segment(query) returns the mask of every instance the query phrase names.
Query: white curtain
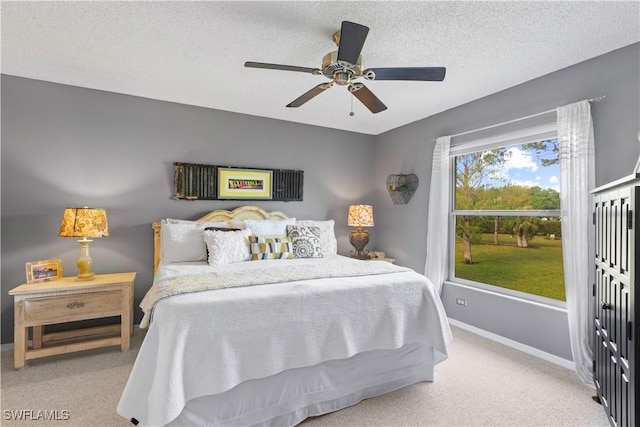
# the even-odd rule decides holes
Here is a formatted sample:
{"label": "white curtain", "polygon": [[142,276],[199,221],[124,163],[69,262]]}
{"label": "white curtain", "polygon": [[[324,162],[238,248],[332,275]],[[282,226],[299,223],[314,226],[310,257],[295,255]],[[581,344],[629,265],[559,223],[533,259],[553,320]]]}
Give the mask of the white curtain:
{"label": "white curtain", "polygon": [[593,241],[590,237],[593,233],[591,221],[592,199],[590,192],[594,187],[595,182],[594,171],[594,148],[593,125],[588,100],[557,108],[557,117],[560,163],[561,185],[561,222],[565,284],[571,349],[577,375],[586,384],[593,387],[592,374],[592,352],[590,341],[592,329],[590,311],[593,277],[592,257]]}
{"label": "white curtain", "polygon": [[450,202],[450,187],[451,177],[450,172],[451,164],[449,156],[450,144],[450,136],[445,136],[437,139],[434,148],[429,200],[427,238],[425,275],[435,286],[438,294],[441,294],[443,283],[448,274],[448,233]]}

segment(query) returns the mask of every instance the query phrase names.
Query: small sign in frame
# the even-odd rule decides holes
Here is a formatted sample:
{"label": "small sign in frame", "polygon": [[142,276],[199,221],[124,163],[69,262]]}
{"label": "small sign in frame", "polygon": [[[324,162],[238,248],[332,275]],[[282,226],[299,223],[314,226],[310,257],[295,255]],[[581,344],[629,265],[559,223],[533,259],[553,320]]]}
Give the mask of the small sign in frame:
{"label": "small sign in frame", "polygon": [[222,168],[217,168],[218,174],[218,199],[232,199],[249,200],[253,199],[272,200],[272,170],[264,170],[240,168]]}
{"label": "small sign in frame", "polygon": [[50,259],[46,260],[26,262],[26,275],[27,283],[34,283],[59,280],[62,278],[62,261],[59,259]]}

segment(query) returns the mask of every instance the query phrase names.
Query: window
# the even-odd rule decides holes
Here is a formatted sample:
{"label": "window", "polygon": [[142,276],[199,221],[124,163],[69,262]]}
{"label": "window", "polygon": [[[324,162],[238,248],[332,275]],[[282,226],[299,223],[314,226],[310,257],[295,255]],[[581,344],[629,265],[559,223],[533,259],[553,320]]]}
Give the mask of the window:
{"label": "window", "polygon": [[451,155],[454,189],[451,222],[450,269],[453,280],[475,286],[479,286],[544,302],[565,301],[560,222],[560,170],[555,125],[547,125],[489,139],[473,141],[452,146]]}

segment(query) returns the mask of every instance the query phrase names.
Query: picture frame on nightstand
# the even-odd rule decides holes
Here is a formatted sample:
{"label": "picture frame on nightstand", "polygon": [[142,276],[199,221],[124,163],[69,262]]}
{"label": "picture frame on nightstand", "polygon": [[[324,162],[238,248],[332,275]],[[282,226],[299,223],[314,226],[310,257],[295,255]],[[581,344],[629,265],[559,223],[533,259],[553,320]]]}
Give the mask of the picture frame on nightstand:
{"label": "picture frame on nightstand", "polygon": [[45,260],[26,262],[26,284],[59,280],[63,277],[62,262],[60,259],[49,259]]}
{"label": "picture frame on nightstand", "polygon": [[385,253],[380,251],[370,251],[368,255],[369,255],[369,258],[374,259],[380,259],[385,258]]}
{"label": "picture frame on nightstand", "polygon": [[369,251],[367,260],[374,261],[382,261],[391,263],[395,263],[395,259],[387,257],[385,253],[386,252],[376,251]]}

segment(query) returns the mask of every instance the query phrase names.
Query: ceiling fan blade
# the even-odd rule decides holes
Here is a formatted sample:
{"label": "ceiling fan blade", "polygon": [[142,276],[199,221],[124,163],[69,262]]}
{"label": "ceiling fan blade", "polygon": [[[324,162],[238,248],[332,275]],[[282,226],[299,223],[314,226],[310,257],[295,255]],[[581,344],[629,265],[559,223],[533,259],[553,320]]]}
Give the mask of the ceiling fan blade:
{"label": "ceiling fan blade", "polygon": [[245,63],[245,67],[252,68],[270,69],[300,72],[315,74],[317,74],[321,71],[319,69],[313,68],[285,65],[265,63],[247,61]]}
{"label": "ceiling fan blade", "polygon": [[446,72],[446,67],[399,67],[397,68],[375,68],[364,70],[363,75],[369,80],[401,80],[424,81],[440,81],[444,80]]}
{"label": "ceiling fan blade", "polygon": [[365,26],[347,21],[343,21],[342,24],[340,34],[340,39],[337,58],[340,61],[345,61],[352,64],[356,64],[362,49],[369,30],[369,28]]}
{"label": "ceiling fan blade", "polygon": [[299,107],[316,96],[333,86],[333,82],[328,83],[323,83],[313,88],[302,95],[287,105],[286,107],[291,107],[295,108]]}
{"label": "ceiling fan blade", "polygon": [[352,83],[348,88],[351,93],[359,100],[373,113],[378,113],[387,109],[387,106],[380,101],[368,88],[361,83]]}

